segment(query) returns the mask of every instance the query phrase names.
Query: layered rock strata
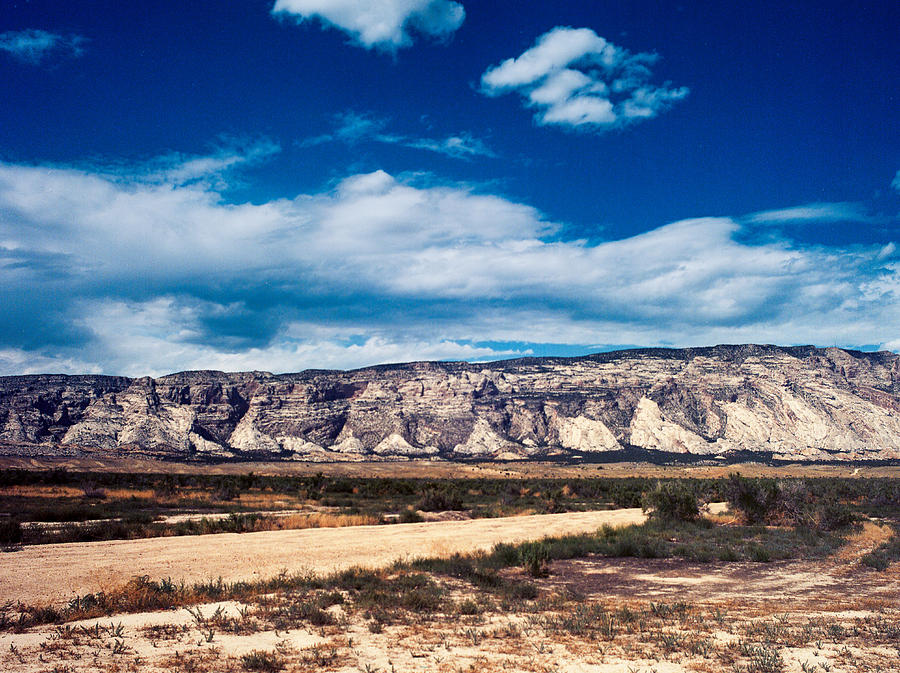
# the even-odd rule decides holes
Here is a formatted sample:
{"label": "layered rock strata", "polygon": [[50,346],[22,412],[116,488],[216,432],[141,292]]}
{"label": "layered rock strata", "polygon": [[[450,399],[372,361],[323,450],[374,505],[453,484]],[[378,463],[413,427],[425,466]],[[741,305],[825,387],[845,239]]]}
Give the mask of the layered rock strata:
{"label": "layered rock strata", "polygon": [[0,439],[6,453],[76,455],[138,455],[177,459],[221,458],[339,460],[424,458],[510,460],[572,455],[593,456],[634,448],[701,456],[722,456],[745,451],[769,453],[788,460],[900,460],[900,356],[889,352],[867,353],[828,348],[743,345],[690,349],[640,349],[573,358],[532,358],[482,364],[421,362],[348,371],[307,371],[295,374],[186,372],[155,378],[41,375],[0,378]]}

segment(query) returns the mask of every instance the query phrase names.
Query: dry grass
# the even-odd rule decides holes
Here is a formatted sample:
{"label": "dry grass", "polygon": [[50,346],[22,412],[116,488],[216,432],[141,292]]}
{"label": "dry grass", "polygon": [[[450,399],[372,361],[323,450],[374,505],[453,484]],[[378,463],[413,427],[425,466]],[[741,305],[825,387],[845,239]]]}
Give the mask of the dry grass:
{"label": "dry grass", "polygon": [[374,525],[381,522],[380,517],[361,514],[357,515],[318,513],[302,513],[278,517],[269,517],[260,520],[260,526],[254,530],[260,531],[279,530],[292,530],[316,528],[330,528],[369,525]]}
{"label": "dry grass", "polygon": [[894,533],[890,526],[877,524],[867,520],[862,526],[861,530],[849,536],[846,544],[836,555],[836,560],[844,562],[858,560],[865,554],[870,552],[889,540],[893,537]]}

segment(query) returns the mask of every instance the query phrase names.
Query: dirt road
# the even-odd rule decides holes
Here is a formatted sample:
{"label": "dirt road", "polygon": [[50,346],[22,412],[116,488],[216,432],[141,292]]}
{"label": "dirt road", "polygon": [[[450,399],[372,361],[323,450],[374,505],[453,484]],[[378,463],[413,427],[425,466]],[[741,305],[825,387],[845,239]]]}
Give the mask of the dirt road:
{"label": "dirt road", "polygon": [[643,522],[644,516],[640,508],[620,510],[405,524],[225,534],[30,546],[16,552],[0,553],[0,601],[13,600],[29,604],[62,603],[73,597],[118,586],[136,574],[158,579],[166,577],[191,582],[221,577],[227,581],[260,579],[273,576],[284,570],[326,572],[358,565],[371,567],[384,566],[397,559],[444,555],[489,548],[499,542],[515,542],[555,535],[593,531],[605,524],[617,526]]}

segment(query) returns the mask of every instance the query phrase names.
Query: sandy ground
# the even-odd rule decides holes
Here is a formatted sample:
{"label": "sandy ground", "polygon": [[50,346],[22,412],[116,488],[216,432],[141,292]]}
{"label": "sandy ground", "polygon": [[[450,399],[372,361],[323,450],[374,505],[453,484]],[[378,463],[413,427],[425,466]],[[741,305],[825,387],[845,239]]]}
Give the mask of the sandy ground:
{"label": "sandy ground", "polygon": [[616,526],[643,522],[644,516],[640,509],[616,510],[454,521],[208,535],[29,546],[15,552],[0,553],[0,602],[11,600],[28,604],[63,603],[75,596],[99,591],[120,585],[134,575],[149,575],[152,579],[171,578],[189,583],[222,577],[226,581],[265,579],[284,571],[326,572],[358,565],[372,567],[385,566],[398,559],[443,555],[489,548],[499,542],[516,542],[548,536],[593,531],[605,524]]}
{"label": "sandy ground", "polygon": [[[455,609],[427,616],[395,613],[393,620],[376,629],[370,615],[333,606],[334,625],[318,627],[301,622],[280,630],[264,623],[266,611],[279,604],[276,598],[248,604],[225,602],[184,609],[115,616],[57,627],[45,626],[18,633],[0,633],[0,670],[21,673],[157,673],[235,673],[272,669],[253,664],[253,653],[266,655],[286,672],[329,671],[336,673],[500,673],[504,671],[584,673],[805,673],[900,672],[900,597],[897,593],[900,567],[879,574],[845,561],[698,564],[674,560],[588,558],[554,563],[549,578],[537,581],[542,599],[527,608],[509,611],[479,592],[449,583],[448,590],[481,606],[477,611]],[[509,569],[510,579],[523,578],[521,570]],[[288,604],[304,597],[287,597]]]}

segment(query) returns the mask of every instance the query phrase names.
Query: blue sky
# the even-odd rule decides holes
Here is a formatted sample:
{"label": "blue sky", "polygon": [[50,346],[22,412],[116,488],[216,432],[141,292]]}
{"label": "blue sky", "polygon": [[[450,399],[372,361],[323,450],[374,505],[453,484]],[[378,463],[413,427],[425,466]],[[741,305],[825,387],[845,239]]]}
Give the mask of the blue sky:
{"label": "blue sky", "polygon": [[489,359],[527,354],[580,354],[617,347],[752,342],[900,349],[900,140],[898,108],[900,6],[892,2],[663,3],[638,1],[525,3],[434,0],[283,0],[181,3],[63,2],[6,2],[0,23],[0,373],[93,372],[139,375],[200,368],[292,371],[421,359]]}

